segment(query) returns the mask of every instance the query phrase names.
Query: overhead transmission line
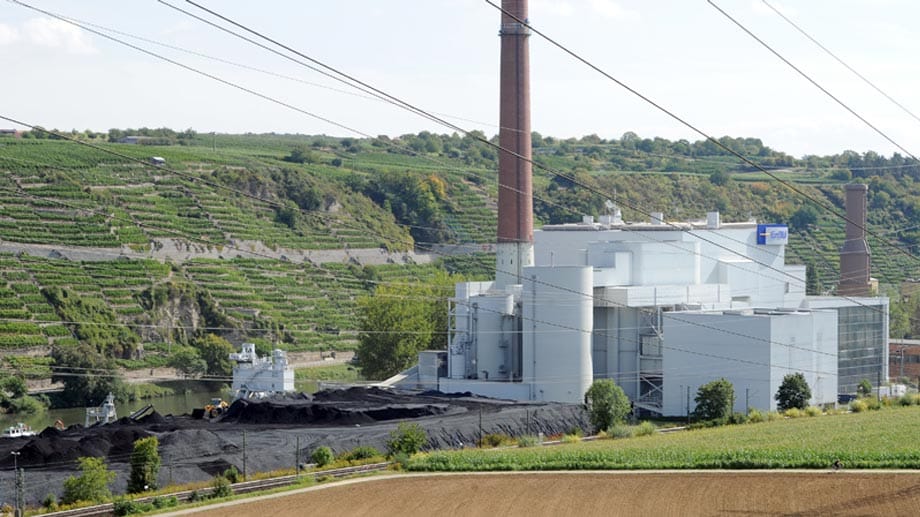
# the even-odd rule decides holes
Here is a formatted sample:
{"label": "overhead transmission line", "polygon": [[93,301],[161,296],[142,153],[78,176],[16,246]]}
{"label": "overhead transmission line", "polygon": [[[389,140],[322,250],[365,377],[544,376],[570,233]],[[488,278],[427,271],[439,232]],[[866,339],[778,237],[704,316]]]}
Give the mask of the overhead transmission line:
{"label": "overhead transmission line", "polygon": [[[546,167],[520,155],[512,151],[507,150],[485,139],[478,135],[472,134],[460,127],[433,116],[426,113],[426,115],[438,121],[442,124],[464,133],[475,139],[502,152],[507,152],[525,160],[529,161],[539,168],[557,176],[568,179],[596,194],[606,196],[608,193],[601,192],[594,188],[579,182],[574,178],[567,175],[559,171]],[[207,73],[199,71],[193,68],[163,57],[157,54],[127,43],[107,35],[101,34],[100,35],[106,38],[138,50],[150,55],[166,60],[188,70],[193,71],[219,81],[219,82],[236,87],[245,91],[256,95],[267,100],[271,100],[284,106],[289,107],[309,116],[317,117],[315,115],[304,110],[300,110],[285,103],[240,86]],[[751,260],[769,269],[773,270],[798,282],[800,281],[798,278],[783,270],[777,268],[771,265],[762,263],[751,258],[744,254],[731,249],[723,245],[700,236],[696,235],[699,239],[714,245],[729,252]],[[38,11],[66,22],[77,26],[94,33],[99,34],[98,32],[81,26],[81,25],[70,20],[65,17],[36,8],[17,0],[9,0],[28,8]],[[374,89],[382,95],[390,97],[402,105],[412,106],[404,102],[378,90]],[[339,126],[370,138],[370,136],[346,126]],[[675,224],[666,222],[665,224],[669,225],[679,230],[687,230]],[[642,209],[631,206],[625,203],[623,205],[643,213]],[[340,73],[335,69],[324,64],[321,65],[328,69]],[[119,154],[105,149],[96,147],[99,149],[112,154]],[[69,139],[85,145],[91,145],[84,142],[73,139]],[[715,141],[718,145],[731,151],[719,142]],[[319,63],[317,60],[307,57],[307,58]],[[329,121],[329,119],[321,118],[322,120]],[[857,302],[858,305],[865,305],[861,303]],[[188,1],[194,5],[198,5],[190,1]],[[500,185],[500,187],[509,188],[504,186]],[[259,44],[259,46],[264,48],[265,47]],[[160,0],[164,4],[169,5],[164,2]],[[227,32],[227,29],[221,29]],[[368,88],[374,88],[367,85]],[[416,110],[421,111],[416,108],[412,107]],[[220,186],[220,188],[228,188]],[[253,197],[252,195],[248,195],[249,197]],[[210,22],[205,22],[212,25]],[[248,38],[243,38],[248,41]],[[234,189],[228,189],[232,191]],[[201,18],[195,17],[197,19]]]}
{"label": "overhead transmission line", "polygon": [[[390,100],[393,104],[475,139],[501,153],[503,152],[530,163],[537,168],[573,182],[597,195],[609,197],[607,193],[578,181],[576,177],[543,165],[527,157],[492,142],[461,127],[440,118],[410,103],[377,88],[357,78],[278,41],[262,33],[222,15],[191,0],[186,0],[186,2],[220,19],[309,61],[331,73],[337,74],[351,82],[360,86]],[[175,6],[163,0],[158,0],[159,2],[200,21],[243,40],[252,43],[251,39]],[[694,236],[719,248],[747,259],[754,259],[695,233]],[[798,278],[785,271],[754,260],[758,264],[799,282]],[[296,63],[302,63],[256,41],[254,44],[275,54],[285,56]],[[645,214],[650,212],[623,202],[624,206]],[[664,222],[676,229],[685,230],[674,223]],[[728,149],[724,145],[709,137],[721,147]]]}
{"label": "overhead transmission line", "polygon": [[[387,102],[376,95],[358,93],[306,80],[238,62],[190,49],[156,40],[83,20],[74,17],[62,16],[65,18],[96,29],[123,36],[191,55],[266,75],[291,81],[314,87],[369,100]],[[431,111],[431,113],[445,117],[475,124],[482,126],[509,130],[521,133],[521,129],[497,126],[493,123],[481,121],[446,113]],[[338,78],[311,68],[316,72],[340,81]]]}
{"label": "overhead transmission line", "polygon": [[[483,0],[488,4],[539,36],[562,51],[626,90],[704,138],[750,166],[767,175],[788,189],[827,211],[833,215],[882,240],[882,242],[920,263],[920,258],[895,244],[884,239],[875,232],[835,210],[832,205],[813,196],[761,166],[744,155],[732,149],[667,108],[620,80],[538,29],[534,28],[529,22],[504,9],[490,0]],[[916,160],[917,158],[909,155]]]}
{"label": "overhead transmission line", "polygon": [[837,97],[772,47],[754,33],[744,25],[720,7],[712,0],[706,0],[710,5],[752,38],[800,75],[843,108],[890,143],[915,160],[919,160],[916,156],[896,141],[886,133],[877,127]]}
{"label": "overhead transmission line", "polygon": [[[774,341],[757,336],[752,336],[739,332],[681,318],[677,316],[671,316],[675,320],[686,324],[753,340],[790,348],[800,349],[805,351],[828,355],[836,355],[814,349]],[[86,146],[133,161],[138,162],[151,168],[151,165],[143,160],[87,143],[59,133],[47,131],[63,139]],[[600,298],[592,294],[585,294],[565,286],[560,286],[544,281],[537,280],[537,284],[544,285],[575,294],[587,296],[592,299]],[[524,317],[525,320],[537,322],[567,330],[573,330],[581,332],[590,332],[585,330],[545,321]],[[26,123],[0,114],[0,118],[21,126],[34,128],[35,126]],[[155,169],[175,173],[173,169],[158,165]],[[603,298],[599,299],[622,307],[622,304]],[[733,360],[729,357],[722,357],[727,360]],[[64,202],[56,201],[64,206]],[[261,199],[256,196],[252,196],[256,199]],[[686,353],[695,353],[690,350]],[[329,273],[334,277],[334,273]],[[479,310],[488,310],[482,308]]]}
{"label": "overhead transmission line", "polygon": [[[282,106],[369,138],[374,138],[365,133],[327,118],[297,107],[256,91],[187,65],[90,28],[84,26],[61,15],[32,6],[18,0],[8,0],[28,9],[44,14],[73,25],[115,42],[178,66],[182,68]],[[547,167],[517,153],[506,149],[484,138],[401,100],[356,79],[350,79],[379,95],[388,98],[390,102],[462,133],[500,152],[505,152],[532,163],[535,167],[575,183],[595,194],[607,197],[608,193],[602,191],[578,181],[574,176],[570,176],[560,171]],[[747,259],[753,259],[739,252],[704,237],[696,235],[700,239],[724,250]],[[785,271],[768,264],[759,263],[755,260],[758,264],[775,271],[798,282],[798,278]],[[308,56],[303,57],[317,63],[329,70],[349,78],[352,77]],[[65,138],[118,156],[118,153],[74,139]],[[189,13],[187,14],[208,24],[235,35],[235,33]],[[233,189],[204,180],[197,180],[221,189],[234,191]],[[621,204],[640,213],[648,213],[642,209],[626,203]],[[509,189],[520,193],[518,189],[500,184],[499,187]],[[169,4],[162,0],[158,1],[182,12],[187,12]],[[673,223],[664,222],[676,229],[686,230]],[[257,198],[251,194],[243,193],[246,197]],[[276,202],[266,201],[275,206],[281,206]],[[242,36],[237,36],[247,41],[252,41]],[[279,53],[273,49],[267,49],[274,53]],[[261,48],[267,47],[255,42]],[[312,65],[304,64],[314,70]],[[26,124],[21,124],[28,127],[33,127]],[[293,62],[301,63],[298,59]],[[346,80],[345,84],[352,85]],[[6,118],[12,122],[19,122]],[[195,6],[194,2],[187,0]],[[173,171],[177,174],[183,174]]]}
{"label": "overhead transmission line", "polygon": [[[190,0],[185,1],[271,42],[359,85],[373,95],[385,98],[389,102],[467,135],[501,152],[506,152],[531,163],[538,168],[560,177],[570,180],[597,195],[607,196],[607,193],[582,183],[575,178],[559,171],[542,165],[530,159],[481,137],[397,98],[315,59],[279,43],[274,40],[195,3]],[[69,23],[105,38],[204,76],[312,117],[337,126],[368,138],[372,137],[360,131],[307,111],[266,95],[181,63],[166,57],[86,27],[63,16],[31,6],[18,0],[9,0],[19,5]],[[188,15],[203,22],[281,56],[285,55],[275,50],[174,6],[163,0],[157,0],[161,3]],[[750,257],[704,237],[696,235],[700,239],[746,259]],[[798,278],[783,270],[755,261],[761,265],[799,282]],[[718,145],[736,155],[743,157],[711,137],[707,137]],[[295,62],[314,70],[314,66],[286,56]],[[642,209],[622,203],[628,208],[644,213]],[[350,86],[358,88],[350,82],[337,79]],[[675,228],[685,230],[677,225],[665,222]],[[744,158],[749,164],[758,165]],[[333,77],[330,73],[323,73],[328,76]]]}
{"label": "overhead transmission line", "polygon": [[[16,0],[9,0],[22,6],[42,13],[72,24],[108,39],[135,49],[152,56],[159,58],[188,70],[213,79],[225,84],[255,95],[300,112],[309,116],[316,117],[333,124],[359,134],[363,133],[325,118],[321,117],[278,100],[244,87],[235,84],[208,73],[196,69],[131,44],[82,26],[59,15],[42,10]],[[528,160],[536,166],[558,176],[572,180],[590,190],[596,194],[607,195],[603,192],[600,192],[592,187],[582,184],[562,173],[533,162],[533,161],[514,152],[503,148],[477,135],[472,134],[460,127],[433,116],[413,106],[372,87],[362,82],[355,80],[359,83],[383,95],[392,99],[401,105],[406,106],[413,111],[417,111],[424,116],[435,120],[442,124],[446,125],[464,133],[500,151],[515,155],[521,159]],[[789,273],[768,264],[761,263],[745,255],[720,244],[697,235],[697,238],[710,243],[729,252],[751,260],[767,268],[778,272],[783,275],[791,277],[796,281],[801,281]],[[717,141],[713,139],[718,145],[741,157],[739,153],[732,151]],[[350,78],[347,74],[343,74],[323,63],[322,66]],[[682,231],[686,229],[672,223],[665,223]],[[119,154],[105,149],[97,147],[99,149],[114,154]],[[70,139],[85,145],[91,145],[78,140]],[[20,122],[5,117],[1,117],[16,123]],[[306,58],[318,63],[320,63],[312,58],[306,57]],[[190,3],[197,6],[193,1],[187,0]],[[158,0],[162,3],[169,5],[162,0]],[[561,288],[558,285],[553,287]],[[750,163],[754,163],[747,160]]]}
{"label": "overhead transmission line", "polygon": [[907,114],[920,123],[920,118],[910,110],[863,75],[834,53],[801,27],[785,15],[778,9],[766,0],[760,0],[764,4],[795,29],[813,43],[852,73]]}

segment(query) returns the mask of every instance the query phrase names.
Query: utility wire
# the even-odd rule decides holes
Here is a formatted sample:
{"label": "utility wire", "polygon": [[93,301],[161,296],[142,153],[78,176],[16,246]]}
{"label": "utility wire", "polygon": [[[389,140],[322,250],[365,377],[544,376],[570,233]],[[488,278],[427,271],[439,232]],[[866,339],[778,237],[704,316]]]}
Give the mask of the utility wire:
{"label": "utility wire", "polygon": [[883,131],[874,125],[837,97],[799,68],[741,23],[721,8],[712,0],[707,0],[708,3],[752,38],[778,58],[839,105],[893,145],[915,160],[919,159],[913,154]]}
{"label": "utility wire", "polygon": [[[494,143],[453,124],[443,120],[420,109],[393,96],[381,91],[315,59],[293,50],[292,51],[309,60],[319,64],[328,70],[336,73],[348,78],[375,92],[392,100],[397,105],[402,106],[410,111],[417,112],[421,115],[431,120],[434,120],[448,127],[461,132],[501,152],[505,152],[532,163],[536,167],[543,170],[560,177],[568,179],[598,195],[606,196],[608,194],[580,182],[576,178],[568,176],[560,171],[546,167],[536,162],[513,151],[504,148]],[[304,110],[299,109],[265,95],[235,84],[208,73],[203,72],[161,56],[155,53],[140,48],[112,37],[101,34],[91,29],[87,29],[65,17],[36,8],[17,0],[9,0],[15,3],[85,29],[93,33],[101,35],[106,38],[116,42],[141,51],[145,53],[165,60],[178,65],[185,69],[196,72],[207,77],[215,79],[224,84],[231,85],[246,92],[250,92],[264,99],[269,100],[298,111],[309,116],[315,117],[315,115]],[[747,259],[754,260],[749,257],[732,249],[699,235],[693,234],[699,239],[714,245],[731,253]],[[783,270],[774,267],[768,264],[761,263],[755,260],[759,264],[769,269],[773,270],[798,282],[801,281],[789,273]],[[736,155],[743,158],[754,166],[758,166],[738,153],[731,150],[716,140],[708,137],[722,147]],[[358,130],[339,125],[358,134],[371,138]],[[254,33],[267,40],[274,42],[273,40],[247,28],[245,30]],[[686,229],[672,223],[664,223],[677,229],[686,231]],[[628,204],[622,203],[626,206],[642,213],[642,209],[633,207]],[[216,26],[226,32],[237,35],[227,29]],[[238,37],[250,42],[249,39],[238,35]],[[202,19],[192,14],[188,14],[196,19]],[[203,20],[207,24],[214,26],[213,23]],[[162,0],[158,0],[165,5],[170,5]],[[254,43],[262,48],[265,48],[262,44]],[[190,3],[197,6],[193,1],[187,0]],[[235,22],[231,21],[229,22],[244,27]],[[326,122],[330,119],[320,118]],[[223,18],[220,14],[214,15]],[[288,47],[282,45],[282,47],[287,49]],[[176,8],[182,12],[186,11]]]}
{"label": "utility wire", "polygon": [[910,110],[895,99],[835,54],[793,21],[766,0],[761,0],[763,4],[769,8],[790,25],[844,67],[903,111],[920,123],[920,118]]}
{"label": "utility wire", "polygon": [[[573,182],[597,195],[607,197],[608,193],[602,191],[578,181],[575,177],[545,166],[529,158],[492,142],[461,127],[437,117],[416,106],[377,88],[319,60],[294,49],[268,36],[196,3],[191,0],[185,1],[210,14],[282,48],[327,70],[391,100],[396,105],[475,139],[500,152],[504,152],[530,163],[534,166],[549,173]],[[252,40],[176,7],[163,0],[158,1],[207,24],[251,43]],[[699,239],[731,253],[747,259],[754,260],[745,255],[697,234],[693,234]],[[798,278],[785,271],[755,260],[758,264],[775,271],[800,283]],[[643,209],[623,203],[627,207],[644,214]],[[675,224],[664,222],[676,229],[687,230]],[[266,48],[263,44],[254,43],[261,48]],[[711,138],[722,147],[728,149],[722,144]],[[273,48],[272,53],[279,54]]]}
{"label": "utility wire", "polygon": [[[159,55],[136,46],[106,35],[102,34],[97,31],[83,27],[84,29],[116,42],[120,43],[140,51],[144,53],[167,61],[190,71],[192,71],[218,81],[224,84],[233,86],[234,87],[253,94],[265,99],[301,112],[310,116],[316,116],[304,110],[299,109],[281,101],[277,100],[254,91],[240,86],[228,81],[221,79],[218,77],[195,69]],[[28,5],[17,0],[9,0],[28,8],[78,26],[81,26],[60,16]],[[506,150],[495,144],[475,135],[471,135],[489,145],[505,152],[508,152],[528,161],[528,159],[513,152]],[[735,251],[699,236],[696,237],[700,239],[711,243],[726,250],[739,255],[745,258],[751,259],[743,254]],[[788,273],[766,264],[760,264],[766,267],[774,270],[788,276],[792,276]],[[462,129],[445,121],[441,121],[441,123],[447,125],[465,133],[470,134]],[[362,133],[346,126],[342,126],[329,120],[329,122],[338,125],[361,135]],[[402,101],[398,102],[410,107],[413,111],[418,109]],[[16,123],[20,123],[22,125],[26,125],[14,120],[5,117],[1,117]],[[118,154],[105,149],[97,147],[98,149],[115,154]],[[565,175],[554,171],[550,171],[565,178]],[[671,225],[678,229],[684,229],[679,226],[675,225],[672,222]],[[71,139],[72,140],[82,144],[89,145],[84,142]],[[797,278],[793,277],[796,281],[800,281]],[[558,285],[553,287],[560,288]],[[596,189],[591,189],[596,192]],[[322,119],[327,121],[329,119]],[[192,2],[194,5],[198,5]],[[328,67],[328,65],[322,65]],[[163,168],[162,166],[157,168]],[[538,283],[544,283],[543,281]],[[705,326],[704,324],[699,326]],[[790,346],[789,344],[784,346]],[[373,90],[380,91],[375,89]]]}
{"label": "utility wire", "polygon": [[[871,235],[879,237],[882,242],[914,260],[920,262],[919,257],[878,236],[875,232],[834,209],[830,204],[813,196],[761,166],[742,154],[732,149],[681,117],[597,66],[541,31],[535,28],[527,21],[504,9],[490,0],[483,0],[488,4],[500,11],[567,54],[662,112],[742,161],[767,175],[788,189],[827,211],[836,217],[840,218]],[[915,156],[909,155],[916,160]]]}

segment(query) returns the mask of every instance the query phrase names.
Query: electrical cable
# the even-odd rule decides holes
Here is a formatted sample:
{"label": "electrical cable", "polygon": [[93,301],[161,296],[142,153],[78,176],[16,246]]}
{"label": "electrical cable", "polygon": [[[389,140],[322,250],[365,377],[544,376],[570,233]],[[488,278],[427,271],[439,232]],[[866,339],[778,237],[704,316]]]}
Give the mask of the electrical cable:
{"label": "electrical cable", "polygon": [[[493,143],[488,141],[477,135],[474,135],[464,129],[432,116],[426,113],[425,116],[431,119],[436,120],[446,126],[462,132],[480,141],[501,151],[505,151],[517,156],[522,159],[529,161],[539,168],[541,168],[558,176],[569,179],[578,183],[574,178],[570,178],[563,173],[542,166],[529,159],[507,150]],[[212,75],[197,70],[191,67],[186,66],[158,55],[122,41],[112,37],[100,34],[102,36],[111,40],[141,51],[159,58],[164,59],[170,63],[177,64],[188,70],[195,71],[206,76],[220,81],[225,84],[232,85],[245,91],[249,91],[249,89],[236,85],[228,81],[223,80]],[[340,72],[333,68],[321,63],[314,59],[304,55],[304,57],[313,61],[328,69],[336,72],[352,79],[379,93],[392,99],[397,102],[409,107],[408,109],[415,111],[415,110],[422,111],[413,106],[372,87],[354,79],[347,75]],[[36,10],[43,13],[57,18],[68,23],[76,25],[80,28],[80,25],[73,22],[62,16],[35,8],[17,0],[9,0],[18,4],[33,10]],[[738,252],[726,247],[713,242],[705,238],[697,236],[699,238],[704,241],[709,242],[732,253],[737,254],[745,258],[749,258]],[[773,269],[781,274],[788,276],[797,282],[802,281],[787,272],[768,265],[762,264],[769,269]],[[599,192],[595,189],[581,184],[583,187],[587,188],[596,194],[605,195],[605,193]],[[362,133],[346,127],[347,129],[367,137],[370,138],[369,135],[365,135]],[[301,112],[310,116],[314,116],[314,115],[301,109]],[[270,97],[259,94],[259,96],[265,99],[271,99]],[[274,102],[284,105],[288,105],[280,101],[274,100]],[[221,30],[235,34],[222,27]],[[193,18],[201,19],[197,16],[190,14]],[[85,29],[96,34],[97,32],[90,29]],[[249,39],[238,35],[246,41],[250,41]],[[158,0],[166,5],[170,5],[162,0]],[[199,6],[193,2],[186,0],[194,5]],[[176,8],[178,11],[185,12],[183,10]],[[261,44],[255,43],[257,45],[264,48]],[[212,23],[206,21],[204,22],[213,25]],[[501,186],[505,189],[510,187]],[[672,226],[677,227],[672,222]],[[264,36],[259,35],[262,37],[268,39]],[[327,118],[322,120],[328,120]],[[719,145],[723,145],[720,142]],[[629,206],[627,203],[625,206]],[[252,31],[250,29],[246,29]]]}
{"label": "electrical cable", "polygon": [[706,0],[709,4],[756,41],[826,95],[890,143],[902,151],[914,160],[919,160],[916,156],[901,145],[883,131],[874,125],[825,88],[794,64],[756,35],[750,30],[716,4],[713,0]]}
{"label": "electrical cable", "polygon": [[[606,193],[599,192],[595,189],[577,181],[576,179],[558,171],[543,166],[529,158],[520,155],[475,135],[472,135],[465,129],[433,116],[421,109],[405,101],[378,89],[346,73],[281,43],[261,33],[243,25],[201,5],[191,0],[185,1],[204,11],[272,43],[309,61],[343,77],[373,91],[378,94],[393,100],[397,105],[401,106],[410,111],[421,115],[430,120],[433,120],[447,127],[463,133],[469,136],[472,136],[478,140],[500,151],[508,153],[520,159],[527,161],[537,167],[553,174],[567,179],[597,194],[606,196]],[[157,0],[163,4],[169,6],[192,17],[246,41],[251,42],[251,40],[232,31],[196,16],[174,6],[163,0]],[[687,125],[718,145],[753,166],[758,167],[760,166],[738,153],[733,151],[720,142],[691,126],[678,117],[677,119]],[[761,263],[761,265],[794,279],[797,283],[802,281],[787,272]],[[742,255],[737,252],[728,248],[719,245],[697,234],[697,238],[715,245],[732,253]],[[869,231],[857,223],[853,223],[864,230]],[[257,43],[254,43],[261,48],[265,48],[265,46]],[[820,203],[817,199],[811,198],[815,203]],[[762,171],[770,175],[769,172],[761,168]],[[671,116],[677,118],[672,113],[666,112]],[[493,3],[486,0],[487,2],[496,7]],[[277,51],[272,50],[270,51],[277,54]],[[830,207],[831,212],[837,214]],[[850,222],[844,215],[844,219]],[[571,51],[565,50],[573,55]],[[621,83],[617,81],[620,85],[625,86]],[[601,70],[594,67],[597,71]],[[770,176],[777,180],[773,175]],[[545,38],[547,36],[540,34]],[[608,75],[611,79],[616,80]],[[558,46],[559,44],[552,42]],[[642,210],[636,209],[638,212]],[[782,183],[783,180],[778,180]],[[751,257],[744,257],[749,259]],[[905,252],[905,250],[900,251]]]}
{"label": "electrical cable", "polygon": [[907,114],[920,123],[920,118],[910,110],[852,67],[822,44],[815,38],[794,22],[766,0],[761,0],[763,4],[769,8],[800,33],[852,73]]}
{"label": "electrical cable", "polygon": [[[142,50],[144,49],[137,49],[140,50],[146,53],[150,54],[150,52]],[[21,2],[15,2],[17,3],[21,5],[27,6]],[[183,66],[183,68],[188,68],[186,69],[194,70],[187,67]],[[208,74],[204,74],[207,75],[209,77],[214,77]],[[233,84],[231,83],[226,83],[225,81],[225,84]],[[133,46],[131,47],[136,48],[138,47],[133,47]],[[16,0],[11,0],[14,1]],[[119,40],[114,40],[117,41]],[[172,62],[174,61],[169,61]],[[27,7],[29,7],[28,5]],[[112,39],[111,37],[110,39]],[[246,91],[245,89],[244,91]],[[130,47],[130,44],[129,45]]]}
{"label": "electrical cable", "polygon": [[[825,210],[829,213],[880,239],[884,243],[914,260],[920,262],[919,257],[876,235],[874,231],[838,212],[829,204],[814,197],[796,186],[764,168],[747,157],[723,144],[718,140],[640,92],[613,76],[539,30],[535,28],[528,22],[505,10],[490,0],[484,0],[485,2],[564,52],[647,103],[742,161],[767,175],[788,189]],[[916,160],[917,158],[909,155]]]}

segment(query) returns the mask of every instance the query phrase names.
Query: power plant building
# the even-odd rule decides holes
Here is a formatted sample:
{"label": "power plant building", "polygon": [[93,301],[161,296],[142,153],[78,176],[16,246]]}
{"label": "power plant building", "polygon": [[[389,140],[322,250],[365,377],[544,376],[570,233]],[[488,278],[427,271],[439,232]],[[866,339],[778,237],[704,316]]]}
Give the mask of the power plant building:
{"label": "power plant building", "polygon": [[495,281],[458,283],[450,304],[448,352],[423,352],[414,383],[445,392],[469,392],[499,398],[579,403],[594,379],[610,378],[623,388],[636,408],[655,415],[680,416],[694,410],[692,399],[701,385],[724,377],[735,385],[735,411],[776,409],[774,397],[785,374],[803,373],[812,391],[811,404],[836,403],[839,393],[852,393],[860,379],[888,379],[888,299],[871,297],[869,251],[865,241],[865,185],[847,186],[847,240],[841,251],[841,297],[806,297],[806,267],[784,264],[789,231],[783,224],[722,223],[716,211],[699,222],[666,222],[662,213],[654,212],[647,223],[625,223],[612,202],[598,221],[588,215],[578,224],[549,225],[533,230],[531,140],[527,0],[502,0],[498,215]]}
{"label": "power plant building", "polygon": [[637,407],[655,414],[678,416],[694,409],[693,398],[700,385],[724,377],[735,385],[735,410],[776,409],[775,394],[785,374],[800,372],[807,378],[814,404],[835,403],[839,393],[855,390],[852,379],[887,377],[887,298],[808,297],[805,293],[805,266],[785,264],[786,226],[746,223],[721,223],[718,213],[710,213],[706,221],[673,223],[654,213],[650,223],[624,223],[618,214],[602,216],[598,222],[588,216],[579,224],[548,225],[534,232],[534,266],[523,268],[520,284],[497,286],[492,282],[458,283],[452,304],[447,377],[438,379],[438,389],[447,392],[471,392],[502,398],[580,402],[593,379],[610,378],[618,383]]}

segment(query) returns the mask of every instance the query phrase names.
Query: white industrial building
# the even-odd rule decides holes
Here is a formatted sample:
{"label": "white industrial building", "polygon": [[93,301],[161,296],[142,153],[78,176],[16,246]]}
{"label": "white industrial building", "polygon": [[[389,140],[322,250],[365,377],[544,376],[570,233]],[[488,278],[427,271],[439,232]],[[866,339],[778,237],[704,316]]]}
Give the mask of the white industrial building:
{"label": "white industrial building", "polygon": [[[523,268],[519,283],[499,270],[497,282],[458,283],[451,305],[451,326],[446,368],[438,375],[436,361],[428,360],[419,369],[419,382],[446,392],[466,392],[511,399],[580,402],[594,378],[614,378],[638,408],[673,417],[694,410],[693,398],[701,385],[725,376],[735,386],[735,411],[751,408],[776,409],[774,396],[785,374],[803,372],[811,388],[814,405],[837,401],[839,376],[875,378],[880,368],[887,370],[887,298],[805,297],[805,266],[785,265],[786,226],[753,223],[721,223],[718,213],[710,213],[705,222],[665,223],[661,214],[654,213],[650,223],[623,223],[618,213],[571,224],[546,226],[534,232],[533,266]],[[843,357],[839,351],[842,339],[859,355]],[[878,350],[878,358],[864,352]],[[860,333],[850,330],[862,324]]]}
{"label": "white industrial building", "polygon": [[294,370],[289,367],[285,352],[279,349],[274,349],[271,357],[259,357],[254,343],[242,343],[241,352],[229,354],[229,359],[236,362],[232,372],[232,390],[234,394],[234,399],[245,398],[262,398],[274,394],[294,391]]}

